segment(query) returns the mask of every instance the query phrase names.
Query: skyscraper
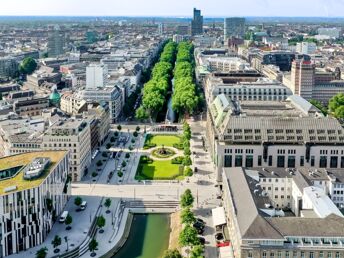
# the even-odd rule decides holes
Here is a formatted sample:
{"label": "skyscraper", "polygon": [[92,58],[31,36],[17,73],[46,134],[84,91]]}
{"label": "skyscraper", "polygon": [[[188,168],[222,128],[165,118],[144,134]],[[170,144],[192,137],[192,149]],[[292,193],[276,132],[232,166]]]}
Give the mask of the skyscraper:
{"label": "skyscraper", "polygon": [[203,16],[201,14],[201,10],[194,8],[193,11],[193,20],[191,22],[191,34],[192,36],[197,35],[203,34]]}
{"label": "skyscraper", "polygon": [[159,23],[158,26],[158,33],[159,35],[163,35],[164,31],[164,24],[163,23]]}
{"label": "skyscraper", "polygon": [[64,52],[63,48],[65,43],[65,39],[64,35],[60,30],[56,28],[49,36],[48,41],[48,56],[51,57],[56,57],[61,55],[65,53]]}
{"label": "skyscraper", "polygon": [[243,38],[245,33],[245,18],[232,17],[230,18],[225,18],[224,21],[224,39],[226,40],[231,37],[234,37]]}

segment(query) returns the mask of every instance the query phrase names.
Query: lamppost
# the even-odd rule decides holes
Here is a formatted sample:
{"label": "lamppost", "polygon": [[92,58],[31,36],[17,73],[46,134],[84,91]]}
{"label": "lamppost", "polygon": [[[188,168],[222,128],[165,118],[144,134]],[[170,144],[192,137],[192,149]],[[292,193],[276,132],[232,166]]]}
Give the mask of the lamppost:
{"label": "lamppost", "polygon": [[66,251],[70,250],[69,249],[68,241],[68,237],[66,236],[65,235],[64,239],[67,245],[67,247]]}

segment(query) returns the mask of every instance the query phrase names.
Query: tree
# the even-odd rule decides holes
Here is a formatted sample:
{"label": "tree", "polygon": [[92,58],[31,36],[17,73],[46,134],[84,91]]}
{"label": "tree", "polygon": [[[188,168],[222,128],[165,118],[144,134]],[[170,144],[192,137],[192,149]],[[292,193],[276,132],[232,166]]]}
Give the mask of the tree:
{"label": "tree", "polygon": [[57,250],[58,250],[57,247],[61,245],[62,241],[60,236],[56,235],[55,236],[51,243],[52,244],[54,249]]}
{"label": "tree", "polygon": [[102,229],[105,225],[106,221],[104,217],[101,215],[102,216],[98,216],[97,219],[96,223],[98,227],[100,230],[99,232],[102,233],[103,231],[103,229]]}
{"label": "tree", "polygon": [[143,121],[149,118],[149,114],[148,113],[142,105],[141,107],[139,107],[136,111],[135,115],[136,119],[141,120],[139,121]]}
{"label": "tree", "polygon": [[197,230],[192,226],[188,224],[183,228],[179,236],[179,242],[181,246],[192,246],[197,245],[199,244],[199,240],[197,234]]}
{"label": "tree", "polygon": [[194,246],[191,252],[190,257],[191,258],[204,258],[204,254],[203,256],[204,250],[204,246],[202,245],[197,245],[195,246]]}
{"label": "tree", "polygon": [[118,137],[119,134],[118,131],[115,131],[114,134],[115,137]]}
{"label": "tree", "polygon": [[126,153],[125,156],[126,159],[129,159],[130,157],[130,153]]}
{"label": "tree", "polygon": [[45,258],[47,255],[48,249],[45,247],[44,247],[40,249],[36,252],[36,258]]}
{"label": "tree", "polygon": [[187,166],[187,167],[184,168],[184,176],[188,176],[189,177],[193,175],[193,172],[191,168]]}
{"label": "tree", "polygon": [[184,155],[186,156],[190,156],[191,155],[191,151],[189,147],[187,145],[184,149]]}
{"label": "tree", "polygon": [[96,239],[92,239],[89,243],[88,248],[89,246],[89,249],[93,256],[95,255],[95,252],[94,252],[97,248],[98,247],[98,243]]}
{"label": "tree", "polygon": [[134,131],[133,134],[134,137],[137,137],[138,136],[138,132],[136,131]]}
{"label": "tree", "polygon": [[104,205],[108,210],[111,205],[111,201],[112,202],[110,198],[107,198],[104,203]]}
{"label": "tree", "polygon": [[191,159],[189,155],[188,155],[184,157],[183,164],[185,166],[190,166],[192,163]]}
{"label": "tree", "polygon": [[72,224],[73,220],[72,216],[69,214],[68,214],[65,220],[65,224],[67,225],[67,228],[65,229],[69,230],[73,227],[69,226]]}
{"label": "tree", "polygon": [[196,219],[193,212],[191,211],[189,207],[188,207],[184,209],[183,209],[181,213],[181,219],[183,224],[191,224],[195,222],[196,220]]}
{"label": "tree", "polygon": [[124,167],[128,164],[124,161],[122,161],[122,165],[121,163],[122,167]]}
{"label": "tree", "polygon": [[338,93],[340,94],[337,94],[330,99],[329,103],[329,107],[332,112],[335,112],[337,108],[344,105],[344,94],[342,93]]}
{"label": "tree", "polygon": [[183,125],[183,135],[185,139],[190,140],[191,138],[191,129],[188,123],[186,121]]}
{"label": "tree", "polygon": [[37,64],[35,60],[33,58],[29,57],[28,57],[24,59],[20,65],[19,69],[20,73],[25,74],[32,74],[33,72],[37,68]]}
{"label": "tree", "polygon": [[140,127],[138,125],[136,128],[137,133],[138,132],[140,131]]}
{"label": "tree", "polygon": [[320,110],[323,114],[323,115],[327,116],[328,112],[327,108],[319,101],[311,99],[312,100],[309,100],[310,103]]}
{"label": "tree", "polygon": [[118,131],[121,131],[122,127],[120,124],[117,126]]}
{"label": "tree", "polygon": [[186,189],[184,193],[181,196],[180,203],[182,208],[192,207],[194,200],[194,198],[192,194],[190,189]]}
{"label": "tree", "polygon": [[344,119],[344,105],[343,105],[339,107],[335,110],[335,117],[337,118]]}
{"label": "tree", "polygon": [[79,196],[77,196],[76,198],[75,196],[74,203],[76,206],[80,206],[82,202],[82,198]]}
{"label": "tree", "polygon": [[170,250],[166,250],[163,255],[162,258],[183,258],[179,251],[176,249],[172,249],[174,250],[168,249]]}

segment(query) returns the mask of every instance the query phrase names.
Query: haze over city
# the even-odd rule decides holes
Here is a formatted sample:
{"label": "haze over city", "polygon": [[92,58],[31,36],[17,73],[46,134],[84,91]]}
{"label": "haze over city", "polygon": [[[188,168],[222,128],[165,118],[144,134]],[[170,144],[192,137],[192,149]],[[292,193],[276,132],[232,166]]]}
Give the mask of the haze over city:
{"label": "haze over city", "polygon": [[281,16],[320,17],[339,17],[343,16],[344,4],[344,0],[291,0],[287,1],[279,0],[243,0],[239,1],[231,0],[182,0],[173,1],[159,0],[128,0],[124,1],[116,0],[100,0],[96,1],[88,0],[62,0],[58,1],[50,0],[15,0],[13,1],[1,1],[0,15],[32,15],[77,16],[176,16],[190,17],[190,9],[196,7],[203,10],[203,15],[207,17],[242,16]]}

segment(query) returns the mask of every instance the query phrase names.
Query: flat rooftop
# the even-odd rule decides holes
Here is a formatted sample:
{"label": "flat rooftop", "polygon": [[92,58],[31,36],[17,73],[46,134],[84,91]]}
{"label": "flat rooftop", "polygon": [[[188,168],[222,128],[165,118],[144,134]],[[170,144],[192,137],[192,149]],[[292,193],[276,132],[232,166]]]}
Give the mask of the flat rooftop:
{"label": "flat rooftop", "polygon": [[[5,157],[0,159],[0,170],[4,170],[9,169],[13,167],[23,166],[21,170],[12,178],[0,180],[0,195],[3,195],[15,192],[33,188],[38,187],[51,172],[55,166],[67,153],[67,151],[44,151],[40,152],[34,152],[26,153]],[[25,180],[23,177],[23,173],[25,166],[29,165],[34,159],[39,157],[43,157],[50,158],[51,162],[47,169],[45,170],[39,178],[31,180]],[[7,188],[16,186],[16,189],[10,192],[5,192],[6,187]]]}

